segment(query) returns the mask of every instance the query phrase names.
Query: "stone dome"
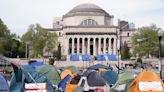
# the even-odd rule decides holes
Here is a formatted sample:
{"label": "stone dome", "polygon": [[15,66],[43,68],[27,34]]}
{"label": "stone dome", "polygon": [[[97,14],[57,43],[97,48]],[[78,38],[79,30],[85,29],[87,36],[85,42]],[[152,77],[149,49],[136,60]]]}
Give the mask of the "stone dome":
{"label": "stone dome", "polygon": [[77,16],[89,15],[98,16],[110,16],[108,13],[98,6],[94,4],[91,4],[87,3],[85,4],[81,4],[75,7],[66,14],[65,13],[64,17]]}

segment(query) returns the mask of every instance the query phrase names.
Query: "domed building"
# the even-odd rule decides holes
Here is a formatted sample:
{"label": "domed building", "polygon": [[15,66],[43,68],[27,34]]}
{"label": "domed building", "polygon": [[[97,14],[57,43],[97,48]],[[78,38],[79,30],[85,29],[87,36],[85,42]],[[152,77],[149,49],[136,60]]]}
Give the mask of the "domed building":
{"label": "domed building", "polygon": [[53,28],[51,29],[47,29],[51,32],[56,32],[58,37],[57,48],[60,52],[61,52],[62,56],[66,56],[67,60],[71,60],[71,55],[87,55],[96,57],[96,56],[101,54],[108,55],[112,54],[113,55],[117,55],[117,46],[124,42],[119,43],[121,42],[124,37],[128,37],[123,41],[130,40],[130,37],[134,31],[128,28],[129,24],[124,21],[119,21],[118,26],[114,26],[113,23],[113,19],[114,17],[98,6],[94,4],[90,4],[86,3],[87,4],[81,4],[75,7],[67,13],[61,17],[58,17],[54,18],[53,24]]}

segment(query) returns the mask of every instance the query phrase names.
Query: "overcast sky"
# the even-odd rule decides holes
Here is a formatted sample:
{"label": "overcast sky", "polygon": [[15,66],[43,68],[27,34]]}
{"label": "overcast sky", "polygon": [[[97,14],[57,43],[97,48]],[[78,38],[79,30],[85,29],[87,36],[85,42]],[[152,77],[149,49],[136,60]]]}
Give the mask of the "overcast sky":
{"label": "overcast sky", "polygon": [[164,0],[0,0],[0,17],[3,21],[8,27],[11,31],[13,33],[15,33],[20,36],[26,32],[29,25],[32,24],[39,23],[43,27],[48,28],[52,28],[52,24],[54,16],[55,17],[60,17],[65,14],[69,11],[74,7],[80,4],[85,3],[91,3],[95,4],[99,6],[111,15],[115,16],[114,17],[114,21],[115,25],[118,19],[125,20],[135,23],[136,27],[148,26],[148,25],[152,24],[156,24],[156,25],[164,30]]}

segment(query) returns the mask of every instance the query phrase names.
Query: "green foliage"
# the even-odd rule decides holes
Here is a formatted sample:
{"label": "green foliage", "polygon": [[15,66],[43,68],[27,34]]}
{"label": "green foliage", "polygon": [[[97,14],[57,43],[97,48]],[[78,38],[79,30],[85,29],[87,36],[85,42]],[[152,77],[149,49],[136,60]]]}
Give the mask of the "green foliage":
{"label": "green foliage", "polygon": [[133,53],[136,54],[138,53],[140,57],[141,56],[149,55],[152,54],[150,55],[156,54],[156,53],[158,50],[158,40],[157,33],[160,29],[155,26],[156,25],[151,25],[151,26],[139,28],[138,32],[133,35],[132,39],[132,43]]}
{"label": "green foliage", "polygon": [[35,25],[31,24],[28,29],[26,33],[24,34],[23,34],[22,38],[21,38],[23,42],[26,42],[33,41],[33,37],[35,28]]}
{"label": "green foliage", "polygon": [[131,55],[129,51],[129,48],[126,42],[124,42],[124,45],[122,49],[121,50],[121,58],[122,60],[126,60],[130,59]]}
{"label": "green foliage", "polygon": [[48,51],[46,52],[52,53],[54,50],[54,48],[56,44],[57,35],[54,33],[47,32],[49,31],[43,28],[38,24],[36,24],[36,28],[34,24],[31,24],[28,29],[28,30],[22,37],[23,42],[29,42],[30,40],[30,46],[32,46],[32,56],[30,57],[37,57],[41,55],[42,57],[43,53],[43,50]]}
{"label": "green foliage", "polygon": [[[19,39],[18,41],[19,37],[15,34],[11,34],[9,29],[7,27],[0,18],[0,54],[4,54],[2,55],[9,57],[16,58],[17,56],[24,57],[24,50],[23,52],[24,46],[23,47],[22,43]],[[23,48],[21,50],[21,52],[19,48]]]}
{"label": "green foliage", "polygon": [[5,24],[4,24],[2,20],[0,18],[0,38],[4,37],[5,38],[11,37],[10,36],[10,31]]}

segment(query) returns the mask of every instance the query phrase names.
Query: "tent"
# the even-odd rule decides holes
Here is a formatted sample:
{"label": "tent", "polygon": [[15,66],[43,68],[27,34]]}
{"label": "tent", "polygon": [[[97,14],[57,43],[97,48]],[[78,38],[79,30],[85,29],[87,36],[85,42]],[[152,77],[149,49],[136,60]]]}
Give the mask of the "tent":
{"label": "tent", "polygon": [[118,79],[115,85],[112,86],[115,87],[118,85],[123,84],[127,84],[125,83],[129,80],[133,80],[134,79],[134,75],[132,73],[127,73],[127,72],[119,74]]}
{"label": "tent", "polygon": [[3,92],[8,91],[9,91],[9,86],[7,82],[4,77],[0,74],[0,92],[3,91]]}
{"label": "tent", "polygon": [[112,71],[112,67],[109,67],[101,64],[98,64],[88,67],[88,70],[98,70],[99,68],[108,69],[106,70],[111,69]]}
{"label": "tent", "polygon": [[108,70],[103,68],[99,68],[98,71],[98,72],[102,73],[100,72],[108,71]]}
{"label": "tent", "polygon": [[142,91],[147,92],[164,92],[164,84],[158,75],[153,72],[154,71],[144,70],[143,72],[139,73],[136,77],[132,82],[130,85],[129,92],[144,92]]}
{"label": "tent", "polygon": [[[134,75],[132,73],[128,73],[127,72],[119,74],[117,82],[112,86],[111,90],[117,90],[118,92],[118,88],[120,90],[124,90],[125,91],[129,89],[129,86],[131,82],[134,78]],[[125,83],[125,87],[121,89],[120,86],[120,85],[124,85]]]}
{"label": "tent", "polygon": [[87,78],[88,85],[92,87],[97,86],[105,86],[106,84],[105,80],[104,80],[98,72],[94,71],[89,71],[83,74],[86,74],[84,76],[88,77]]}
{"label": "tent", "polygon": [[42,62],[36,62],[38,61],[34,62],[33,62],[29,64],[27,64],[31,67],[41,66],[45,66],[46,65]]}
{"label": "tent", "polygon": [[64,79],[68,74],[72,76],[70,77],[73,77],[73,75],[71,71],[72,70],[66,69],[60,74],[61,79]]}
{"label": "tent", "polygon": [[68,81],[71,77],[71,75],[67,74],[69,75],[65,76],[65,78],[59,82],[58,87],[62,92],[64,92]]}
{"label": "tent", "polygon": [[41,73],[49,79],[53,85],[57,85],[61,79],[60,80],[60,75],[57,70],[56,68],[55,70],[55,67],[51,65],[44,65],[46,66],[42,66],[36,67],[36,71],[40,72]]}
{"label": "tent", "polygon": [[107,71],[101,72],[101,75],[106,81],[109,85],[114,85],[118,79],[118,74],[116,72],[109,70]]}
{"label": "tent", "polygon": [[27,65],[23,65],[25,66],[20,66],[17,71],[23,71],[19,73],[21,73],[21,77],[18,77],[21,79],[17,80],[16,81],[17,73],[13,72],[15,73],[12,73],[12,77],[10,85],[10,91],[13,92],[24,92],[24,84],[27,83],[46,83],[47,85],[47,92],[53,92],[54,90],[50,81],[42,74],[34,70],[34,69]]}
{"label": "tent", "polygon": [[72,73],[77,73],[78,72],[78,68],[74,66],[69,66],[65,68],[71,70]]}
{"label": "tent", "polygon": [[[77,74],[75,77],[68,81],[66,87],[65,92],[75,92],[75,90],[81,78],[81,76]],[[82,90],[82,92],[83,92],[83,91]]]}

